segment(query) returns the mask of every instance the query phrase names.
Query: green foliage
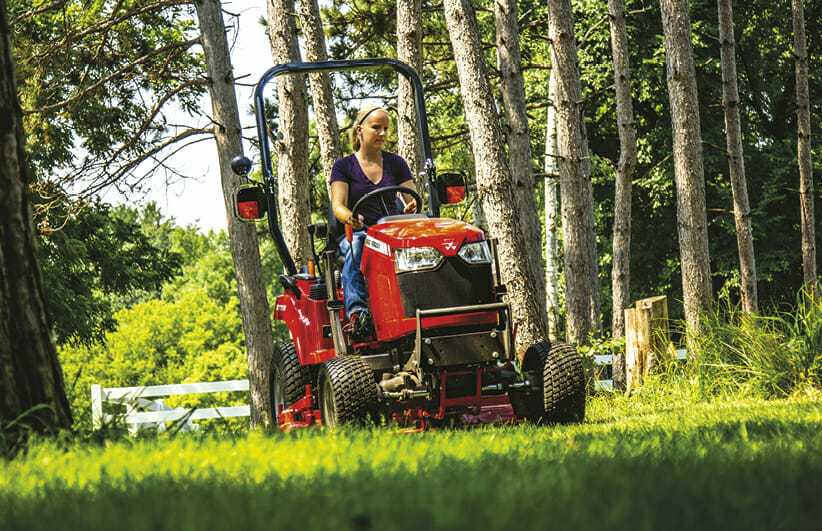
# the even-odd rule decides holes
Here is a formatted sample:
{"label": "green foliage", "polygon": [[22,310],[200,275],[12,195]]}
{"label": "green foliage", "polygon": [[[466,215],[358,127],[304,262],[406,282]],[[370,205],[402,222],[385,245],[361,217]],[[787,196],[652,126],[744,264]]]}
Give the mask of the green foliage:
{"label": "green foliage", "polygon": [[624,355],[625,351],[625,337],[614,338],[609,335],[604,335],[598,338],[590,331],[588,339],[585,344],[577,347],[578,351],[583,358],[587,376],[589,388],[593,386],[595,380],[599,380],[605,366],[595,364],[595,356],[613,356],[620,353]]}
{"label": "green foliage", "polygon": [[[97,383],[105,387],[128,387],[192,382],[242,379],[247,377],[247,366],[240,319],[232,305],[221,304],[210,297],[202,287],[191,286],[173,302],[151,300],[120,311],[114,315],[119,324],[116,330],[107,334],[105,343],[96,343],[89,346],[64,346],[57,351],[67,382],[67,395],[71,404],[76,430],[83,431],[91,429],[90,386]],[[226,406],[225,397],[212,394],[194,398],[166,399],[167,406],[205,407],[216,402]],[[239,403],[247,403],[247,396],[239,397]]]}
{"label": "green foliage", "polygon": [[[24,457],[0,462],[0,527],[12,529],[102,529],[124,525],[136,529],[272,529],[508,529],[512,524],[525,529],[811,529],[822,516],[817,494],[822,485],[822,433],[818,428],[822,407],[817,399],[767,403],[751,400],[708,403],[677,403],[654,409],[630,407],[625,402],[600,399],[591,404],[589,421],[581,425],[556,427],[521,426],[402,435],[388,429],[336,431],[307,430],[297,434],[253,434],[235,438],[185,437],[128,440],[103,445],[44,442],[32,445]],[[397,515],[397,501],[415,509]]]}
{"label": "green foliage", "polygon": [[[67,218],[67,213],[63,208],[51,207],[39,234],[40,263],[42,267],[48,308],[58,344],[73,343],[89,344],[102,340],[106,332],[113,330],[117,324],[113,314],[118,304],[118,298],[124,298],[138,290],[145,293],[158,292],[161,285],[179,272],[182,260],[178,253],[153,245],[137,223],[123,214],[129,211],[126,207],[115,208],[96,200],[76,214]],[[58,230],[49,229],[49,222],[65,220],[65,224]]]}
{"label": "green foliage", "polygon": [[179,132],[172,130],[163,111],[165,105],[172,103],[190,114],[199,114],[199,98],[205,91],[203,55],[190,51],[196,32],[192,6],[172,3],[147,4],[136,0],[67,1],[35,6],[30,1],[10,0],[8,4],[20,100],[24,113],[27,155],[40,183],[47,182],[69,183],[76,192],[79,183],[92,193],[118,179],[135,176],[128,173],[135,160],[143,160],[161,143]]}
{"label": "green foliage", "polygon": [[[77,291],[59,300],[61,309],[73,320],[67,321],[87,334],[71,336],[71,340],[58,342],[58,352],[66,380],[68,396],[78,431],[82,433],[90,429],[90,386],[123,387],[240,379],[247,378],[247,364],[234,269],[228,237],[225,232],[203,234],[194,227],[183,228],[161,214],[153,203],[140,210],[125,206],[112,207],[98,202],[85,209],[62,230],[52,232],[44,251],[50,253],[45,264],[46,283],[51,299],[63,293],[52,286],[66,286]],[[188,408],[248,404],[247,393],[218,393],[165,399],[167,405]],[[269,237],[259,241],[268,299],[272,304],[281,291],[275,277],[283,268]],[[274,323],[275,340],[287,338],[289,333],[282,323]],[[98,314],[83,313],[86,305],[107,318],[101,323],[93,318]],[[222,422],[235,429],[246,420],[231,420]],[[170,261],[174,268],[161,277],[164,265]],[[56,330],[61,331],[69,326],[62,320]],[[116,279],[107,284],[100,279]]]}
{"label": "green foliage", "polygon": [[772,316],[746,314],[727,304],[705,317],[706,329],[697,339],[696,363],[704,386],[709,387],[712,393],[716,388],[735,394],[769,397],[779,397],[822,388],[822,301],[805,304],[805,293],[799,294],[796,307],[790,312],[778,311]]}

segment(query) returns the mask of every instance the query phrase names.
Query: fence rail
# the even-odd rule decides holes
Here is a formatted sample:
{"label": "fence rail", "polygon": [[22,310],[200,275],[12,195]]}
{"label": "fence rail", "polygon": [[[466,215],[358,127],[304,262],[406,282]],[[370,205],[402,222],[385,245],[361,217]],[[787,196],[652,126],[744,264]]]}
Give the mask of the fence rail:
{"label": "fence rail", "polygon": [[[604,367],[612,364],[612,355],[608,354],[604,355],[594,355],[594,365],[597,370],[601,369]],[[597,390],[609,390],[613,389],[613,379],[599,379],[594,382],[594,388]],[[676,349],[675,354],[677,360],[685,360],[687,356],[686,349]]]}
{"label": "fence rail", "polygon": [[[123,419],[132,434],[142,429],[149,428],[164,429],[166,422],[184,422],[187,429],[197,429],[192,421],[215,418],[246,417],[251,413],[249,405],[192,409],[184,408],[172,408],[164,404],[162,399],[152,400],[146,398],[151,398],[191,394],[239,391],[249,391],[249,380],[232,380],[232,381],[129,387],[103,388],[97,384],[91,385],[91,402],[93,429],[99,429],[104,425],[111,423],[117,415],[103,413],[103,402],[125,405],[127,409]],[[149,411],[138,411],[144,409]]]}

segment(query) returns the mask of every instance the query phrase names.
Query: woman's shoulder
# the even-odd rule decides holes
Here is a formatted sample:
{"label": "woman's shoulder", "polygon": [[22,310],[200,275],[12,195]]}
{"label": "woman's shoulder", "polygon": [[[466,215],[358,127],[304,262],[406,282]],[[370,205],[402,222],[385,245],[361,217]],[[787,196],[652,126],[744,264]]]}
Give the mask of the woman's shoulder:
{"label": "woman's shoulder", "polygon": [[352,152],[351,154],[344,156],[340,158],[335,161],[334,166],[348,166],[352,165],[355,160],[356,154]]}
{"label": "woman's shoulder", "polygon": [[340,180],[348,180],[352,174],[355,160],[355,156],[353,153],[350,155],[342,157],[336,160],[332,168],[330,179],[331,181]]}
{"label": "woman's shoulder", "polygon": [[391,168],[391,172],[395,177],[403,179],[411,178],[409,166],[402,156],[389,152],[383,150],[383,158],[387,166]]}
{"label": "woman's shoulder", "polygon": [[384,162],[388,165],[392,167],[403,168],[403,167],[407,168],[408,164],[403,157],[397,154],[385,151],[382,152]]}

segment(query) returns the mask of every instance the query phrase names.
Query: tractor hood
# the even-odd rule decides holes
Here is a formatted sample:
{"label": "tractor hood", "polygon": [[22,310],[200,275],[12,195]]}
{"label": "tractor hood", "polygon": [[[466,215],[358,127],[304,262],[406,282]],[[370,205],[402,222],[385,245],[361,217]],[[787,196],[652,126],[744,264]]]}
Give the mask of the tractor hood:
{"label": "tractor hood", "polygon": [[[457,254],[461,246],[465,243],[485,240],[485,235],[479,228],[462,221],[445,218],[430,218],[426,219],[394,220],[374,225],[367,232],[372,245],[385,244],[389,248],[381,251],[390,253],[390,249],[424,247],[433,247],[440,251],[444,256],[453,256]],[[371,246],[367,240],[366,245]]]}

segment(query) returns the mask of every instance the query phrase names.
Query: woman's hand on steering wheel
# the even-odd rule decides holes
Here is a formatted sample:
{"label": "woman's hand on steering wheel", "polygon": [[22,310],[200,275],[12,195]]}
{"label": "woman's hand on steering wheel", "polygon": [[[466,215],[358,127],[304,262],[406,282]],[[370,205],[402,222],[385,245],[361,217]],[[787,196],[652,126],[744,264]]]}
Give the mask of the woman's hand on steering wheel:
{"label": "woman's hand on steering wheel", "polygon": [[359,231],[365,227],[364,222],[364,217],[360,214],[354,215],[353,211],[346,223],[351,226],[355,231]]}
{"label": "woman's hand on steering wheel", "polygon": [[361,206],[367,201],[378,195],[389,193],[395,193],[399,192],[405,194],[411,195],[413,199],[407,203],[404,209],[405,213],[419,213],[422,199],[417,191],[403,186],[389,186],[371,191],[361,197],[356,203],[351,210],[352,216],[361,219],[363,218],[359,213]]}
{"label": "woman's hand on steering wheel", "polygon": [[416,213],[417,211],[417,203],[416,199],[412,197],[409,201],[404,203],[404,213],[408,214],[411,213]]}

